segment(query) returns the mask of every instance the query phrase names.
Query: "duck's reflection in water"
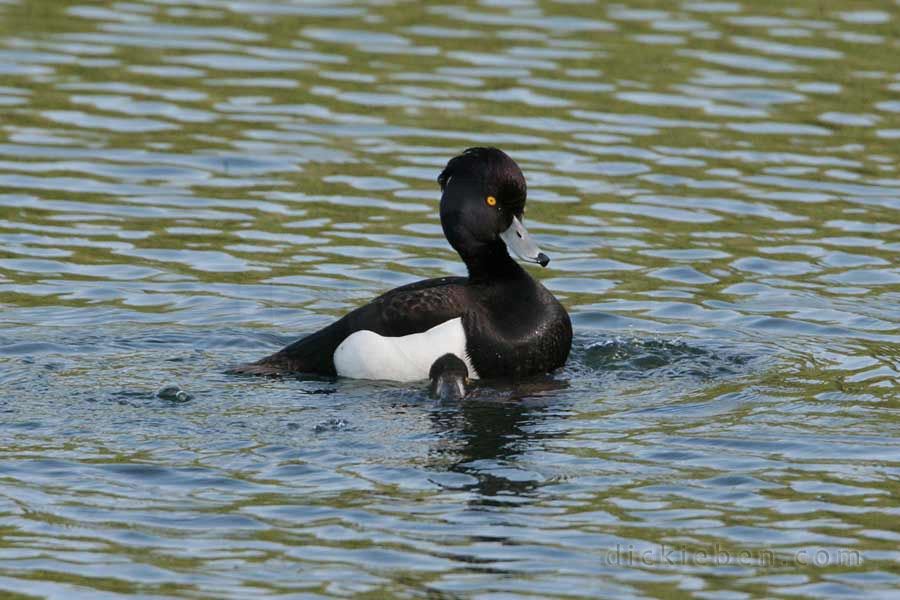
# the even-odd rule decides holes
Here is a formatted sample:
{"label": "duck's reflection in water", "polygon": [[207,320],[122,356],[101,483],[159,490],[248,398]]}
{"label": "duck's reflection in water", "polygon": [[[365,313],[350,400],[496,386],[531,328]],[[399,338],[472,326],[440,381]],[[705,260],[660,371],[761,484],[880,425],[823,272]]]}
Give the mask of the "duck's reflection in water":
{"label": "duck's reflection in water", "polygon": [[464,400],[449,402],[437,402],[430,414],[431,421],[442,442],[435,445],[430,452],[433,468],[470,476],[462,487],[477,494],[472,503],[479,504],[518,502],[542,483],[542,477],[518,462],[519,457],[528,451],[540,448],[541,442],[561,435],[557,427],[548,427],[549,422],[563,417],[558,392],[569,387],[567,382],[547,377],[541,377],[515,383],[477,382],[470,385]]}

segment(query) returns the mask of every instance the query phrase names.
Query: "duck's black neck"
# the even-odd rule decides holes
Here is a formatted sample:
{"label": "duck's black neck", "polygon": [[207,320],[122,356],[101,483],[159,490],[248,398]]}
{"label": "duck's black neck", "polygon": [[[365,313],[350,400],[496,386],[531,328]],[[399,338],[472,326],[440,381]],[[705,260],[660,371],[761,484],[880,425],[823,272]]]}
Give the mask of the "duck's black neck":
{"label": "duck's black neck", "polygon": [[521,278],[526,272],[509,254],[504,242],[498,239],[490,243],[480,246],[476,252],[460,254],[467,267],[470,281],[474,283],[485,281],[497,281]]}

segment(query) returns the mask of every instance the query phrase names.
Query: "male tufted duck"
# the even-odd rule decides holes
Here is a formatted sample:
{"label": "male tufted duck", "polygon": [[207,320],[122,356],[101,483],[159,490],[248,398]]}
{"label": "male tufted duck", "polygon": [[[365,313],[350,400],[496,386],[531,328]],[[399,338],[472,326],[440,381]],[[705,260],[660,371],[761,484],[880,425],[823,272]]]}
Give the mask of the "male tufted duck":
{"label": "male tufted duck", "polygon": [[526,199],[526,181],[517,164],[500,149],[472,147],[450,161],[437,179],[441,187],[440,218],[445,237],[467,265],[468,277],[444,277],[412,283],[387,292],[323,328],[254,363],[233,369],[232,373],[271,374],[301,372],[361,378],[412,381],[429,378],[429,371],[436,360],[448,353],[462,359],[470,378],[518,377],[549,372],[563,365],[571,349],[572,330],[569,316],[557,299],[508,255],[510,249],[524,261],[546,266],[550,260],[532,241],[522,223]]}

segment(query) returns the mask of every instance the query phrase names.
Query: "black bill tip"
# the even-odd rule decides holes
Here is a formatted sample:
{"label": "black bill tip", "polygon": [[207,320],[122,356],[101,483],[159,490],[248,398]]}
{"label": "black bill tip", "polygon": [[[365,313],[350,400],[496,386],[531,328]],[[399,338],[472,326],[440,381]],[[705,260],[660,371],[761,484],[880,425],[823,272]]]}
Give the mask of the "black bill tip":
{"label": "black bill tip", "polygon": [[538,256],[536,260],[539,265],[543,267],[545,267],[549,264],[550,260],[550,258],[545,254],[541,252]]}

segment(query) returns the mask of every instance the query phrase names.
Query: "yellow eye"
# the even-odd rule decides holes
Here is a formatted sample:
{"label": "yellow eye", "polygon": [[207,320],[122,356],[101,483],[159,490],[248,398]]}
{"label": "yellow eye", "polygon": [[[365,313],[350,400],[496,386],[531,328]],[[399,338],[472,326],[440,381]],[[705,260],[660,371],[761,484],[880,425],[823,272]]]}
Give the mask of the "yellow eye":
{"label": "yellow eye", "polygon": [[486,199],[486,203],[490,206],[495,206],[497,202],[496,198],[492,196],[488,196]]}

